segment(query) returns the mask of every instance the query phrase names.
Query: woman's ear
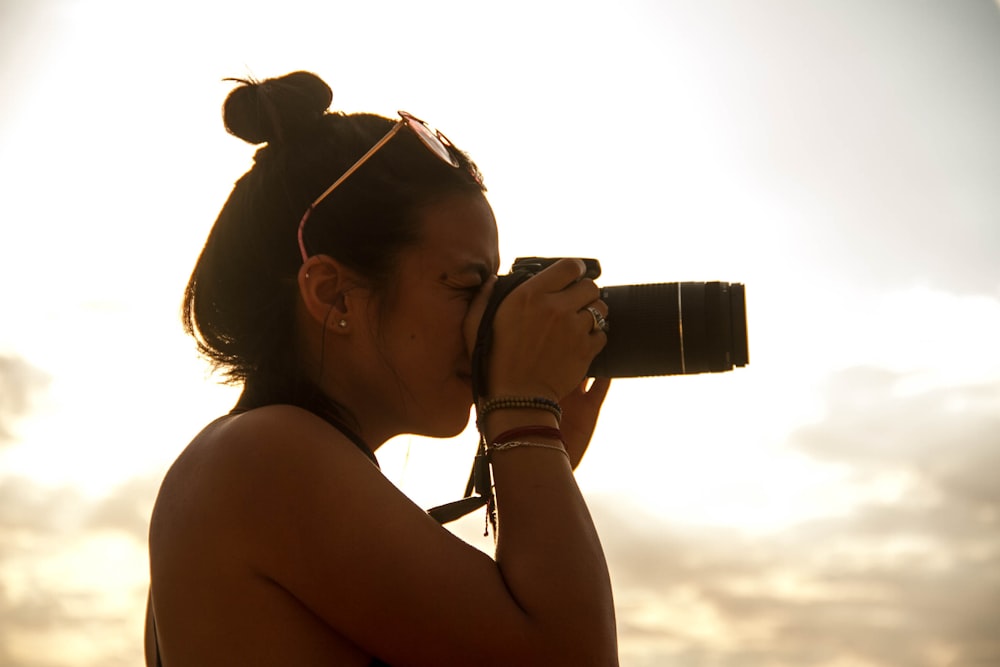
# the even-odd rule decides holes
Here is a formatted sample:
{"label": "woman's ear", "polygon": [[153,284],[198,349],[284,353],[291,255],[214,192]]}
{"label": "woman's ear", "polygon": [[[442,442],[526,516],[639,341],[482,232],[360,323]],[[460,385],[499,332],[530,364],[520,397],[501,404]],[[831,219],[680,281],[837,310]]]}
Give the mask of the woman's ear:
{"label": "woman's ear", "polygon": [[308,258],[298,270],[298,285],[300,294],[309,317],[321,325],[334,330],[345,331],[349,328],[350,318],[355,314],[349,304],[353,299],[348,299],[348,293],[360,286],[355,274],[333,258],[325,255],[315,255]]}

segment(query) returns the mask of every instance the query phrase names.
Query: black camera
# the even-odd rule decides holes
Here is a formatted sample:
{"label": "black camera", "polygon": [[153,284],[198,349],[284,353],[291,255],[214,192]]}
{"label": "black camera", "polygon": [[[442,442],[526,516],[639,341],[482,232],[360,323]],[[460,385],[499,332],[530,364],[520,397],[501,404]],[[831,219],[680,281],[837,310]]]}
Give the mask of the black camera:
{"label": "black camera", "polygon": [[[601,298],[608,306],[608,343],[592,363],[588,373],[590,377],[633,377],[725,372],[748,364],[748,344],[744,285],[739,283],[713,282],[676,282],[601,287]],[[513,263],[511,274],[533,275],[560,258],[523,257]],[[594,259],[583,259],[587,266],[587,278],[596,279],[601,273],[600,263]]]}
{"label": "black camera", "polygon": [[[744,286],[738,283],[714,282],[682,282],[601,287],[600,297],[608,306],[607,344],[588,369],[588,376],[618,378],[723,372],[748,363],[747,331]],[[515,261],[509,274],[498,276],[480,323],[472,356],[472,400],[477,406],[488,384],[486,376],[495,315],[502,301],[523,282],[560,258],[522,257]],[[479,447],[463,499],[427,510],[438,521],[446,523],[486,504],[489,508],[488,516],[495,518],[492,491],[492,481],[485,437],[481,435]],[[582,259],[587,267],[586,277],[596,280],[602,269],[597,259]]]}

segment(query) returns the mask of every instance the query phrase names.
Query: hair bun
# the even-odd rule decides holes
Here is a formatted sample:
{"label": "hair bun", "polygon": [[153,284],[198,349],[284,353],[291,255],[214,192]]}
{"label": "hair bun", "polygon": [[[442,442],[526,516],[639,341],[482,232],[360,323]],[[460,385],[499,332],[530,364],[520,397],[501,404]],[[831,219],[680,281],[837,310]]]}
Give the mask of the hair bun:
{"label": "hair bun", "polygon": [[325,113],[332,101],[332,91],[326,83],[312,72],[297,71],[280,77],[257,82],[251,80],[229,79],[243,84],[230,92],[223,105],[223,117],[226,129],[232,134],[252,144],[281,142],[300,134]]}

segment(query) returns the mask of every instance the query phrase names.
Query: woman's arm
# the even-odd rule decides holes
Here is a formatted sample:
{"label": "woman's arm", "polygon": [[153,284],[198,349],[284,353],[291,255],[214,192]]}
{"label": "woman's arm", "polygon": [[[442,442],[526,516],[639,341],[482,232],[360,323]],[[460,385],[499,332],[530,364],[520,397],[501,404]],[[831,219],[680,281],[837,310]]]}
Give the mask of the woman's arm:
{"label": "woman's arm", "polygon": [[500,528],[496,561],[452,535],[390,484],[356,447],[319,418],[289,406],[273,406],[242,415],[231,424],[241,453],[229,459],[242,469],[229,471],[228,507],[218,508],[234,553],[248,553],[250,569],[284,589],[339,634],[394,666],[617,665],[614,618],[606,566],[594,528],[565,456],[553,450],[510,450],[494,456]]}
{"label": "woman's arm", "polygon": [[[297,407],[274,405],[233,417],[214,429],[211,443],[186,470],[182,504],[169,507],[172,529],[198,532],[187,551],[221,566],[287,594],[291,603],[364,651],[398,667],[464,665],[490,666],[617,665],[614,611],[606,563],[597,535],[566,456],[557,450],[527,446],[493,452],[499,524],[496,560],[447,532],[392,485],[356,446],[322,419]],[[559,397],[572,391],[603,344],[603,334],[591,334],[592,316],[581,309],[598,297],[594,284],[577,280],[581,272],[576,262],[558,262],[511,293],[497,314],[490,394]],[[535,410],[498,410],[484,424],[489,438],[511,427],[556,424],[553,414]],[[158,604],[172,604],[158,595]]]}

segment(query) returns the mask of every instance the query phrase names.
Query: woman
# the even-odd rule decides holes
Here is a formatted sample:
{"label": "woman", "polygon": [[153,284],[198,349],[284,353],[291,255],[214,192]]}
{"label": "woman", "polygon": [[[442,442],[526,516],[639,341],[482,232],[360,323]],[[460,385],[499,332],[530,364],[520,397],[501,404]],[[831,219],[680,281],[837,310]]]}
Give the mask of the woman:
{"label": "woman", "polygon": [[151,591],[147,627],[147,664],[178,665],[615,665],[617,660],[612,594],[602,549],[572,472],[587,447],[608,383],[580,384],[591,361],[607,341],[599,324],[607,308],[578,260],[560,260],[515,289],[497,309],[479,418],[494,476],[497,523],[495,560],[453,536],[382,477],[372,452],[398,433],[448,438],[464,431],[471,403],[471,350],[499,265],[496,225],[477,170],[463,153],[408,113],[395,122],[375,115],[330,113],[331,90],[313,74],[301,72],[262,82],[241,82],[223,105],[227,130],[251,143],[264,143],[251,170],[239,180],[212,230],[186,290],[183,322],[209,360],[245,389],[234,411],[207,426],[182,453],[163,480],[150,527]]}

